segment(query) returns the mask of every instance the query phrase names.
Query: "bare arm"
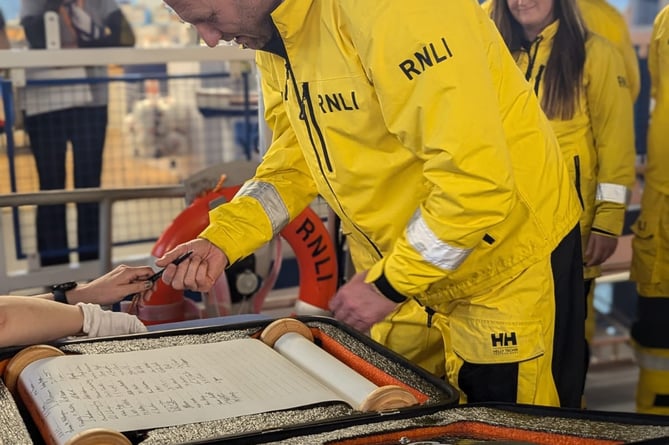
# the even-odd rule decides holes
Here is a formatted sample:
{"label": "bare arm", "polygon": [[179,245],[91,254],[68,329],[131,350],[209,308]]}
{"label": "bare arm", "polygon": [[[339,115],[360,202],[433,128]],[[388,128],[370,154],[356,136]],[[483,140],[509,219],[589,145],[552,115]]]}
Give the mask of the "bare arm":
{"label": "bare arm", "polygon": [[[103,305],[110,305],[122,300],[125,296],[136,293],[144,293],[142,297],[147,300],[151,293],[152,282],[147,280],[153,273],[153,269],[147,266],[135,267],[121,265],[106,274],[94,280],[89,283],[81,284],[66,293],[68,303],[75,304],[80,302],[93,303]],[[36,296],[42,299],[53,300],[53,295],[50,293]]]}
{"label": "bare arm", "polygon": [[81,309],[75,306],[58,303],[40,298],[21,296],[1,296],[0,301],[0,347],[31,344],[56,340],[60,338],[81,333],[84,319]]}

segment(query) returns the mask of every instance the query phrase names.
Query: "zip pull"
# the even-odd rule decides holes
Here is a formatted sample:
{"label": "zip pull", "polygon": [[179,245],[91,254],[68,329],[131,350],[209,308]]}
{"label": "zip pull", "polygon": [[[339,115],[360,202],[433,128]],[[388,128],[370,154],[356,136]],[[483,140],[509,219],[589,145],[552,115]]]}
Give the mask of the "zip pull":
{"label": "zip pull", "polygon": [[[543,39],[543,36],[538,36],[531,46],[528,50],[528,55],[529,61],[527,69],[525,75],[526,80],[530,80],[536,58],[538,53],[539,45]],[[532,54],[532,49],[534,50]]]}
{"label": "zip pull", "polygon": [[539,68],[535,81],[534,89],[535,95],[539,96],[539,89],[542,76],[544,72],[545,67],[546,66],[542,64]]}
{"label": "zip pull", "polygon": [[285,102],[286,101],[288,100],[288,88],[290,72],[290,68],[288,63],[286,61],[285,65],[286,71],[285,79],[284,96],[283,98]]}
{"label": "zip pull", "polygon": [[299,116],[301,120],[306,120],[306,105],[308,102],[308,92],[306,86],[306,82],[303,86],[302,96],[300,98],[300,116]]}
{"label": "zip pull", "polygon": [[433,316],[436,312],[435,310],[428,306],[425,306],[424,308],[427,315],[427,327],[430,328],[432,327],[432,320]]}

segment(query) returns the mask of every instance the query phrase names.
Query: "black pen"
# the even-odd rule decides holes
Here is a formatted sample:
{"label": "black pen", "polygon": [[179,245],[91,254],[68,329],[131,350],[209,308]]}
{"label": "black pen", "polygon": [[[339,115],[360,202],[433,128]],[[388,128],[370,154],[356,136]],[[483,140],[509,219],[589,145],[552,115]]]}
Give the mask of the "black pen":
{"label": "black pen", "polygon": [[[128,314],[136,315],[136,311],[140,299],[141,293],[136,293],[131,296],[132,300],[128,309]],[[186,252],[173,260],[171,264],[178,265],[192,255],[193,251],[192,250]],[[148,281],[154,283],[161,277],[165,270],[165,267],[148,278]]]}

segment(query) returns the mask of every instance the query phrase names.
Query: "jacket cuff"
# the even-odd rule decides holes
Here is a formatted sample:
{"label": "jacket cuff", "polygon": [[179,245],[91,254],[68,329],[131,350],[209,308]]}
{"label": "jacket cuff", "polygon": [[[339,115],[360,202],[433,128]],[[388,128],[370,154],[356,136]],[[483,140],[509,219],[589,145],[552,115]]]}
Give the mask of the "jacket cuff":
{"label": "jacket cuff", "polygon": [[388,299],[396,303],[401,303],[405,302],[409,298],[404,295],[400,293],[390,284],[385,275],[386,274],[382,272],[380,276],[375,280],[371,283],[379,292],[382,295]]}
{"label": "jacket cuff", "polygon": [[619,236],[620,235],[610,232],[594,227],[591,228],[591,233],[595,233],[601,235],[607,236],[613,238],[618,238]]}

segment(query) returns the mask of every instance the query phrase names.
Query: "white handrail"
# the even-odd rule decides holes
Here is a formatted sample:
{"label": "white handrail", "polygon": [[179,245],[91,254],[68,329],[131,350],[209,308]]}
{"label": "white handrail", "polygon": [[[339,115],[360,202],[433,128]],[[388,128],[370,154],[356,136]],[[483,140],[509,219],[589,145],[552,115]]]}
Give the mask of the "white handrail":
{"label": "white handrail", "polygon": [[231,46],[221,46],[213,48],[198,46],[189,46],[187,47],[157,48],[96,48],[74,49],[18,49],[0,50],[0,67],[7,69],[40,68],[101,65],[116,64],[124,65],[164,63],[169,62],[187,62],[237,60],[254,61],[255,51]]}

